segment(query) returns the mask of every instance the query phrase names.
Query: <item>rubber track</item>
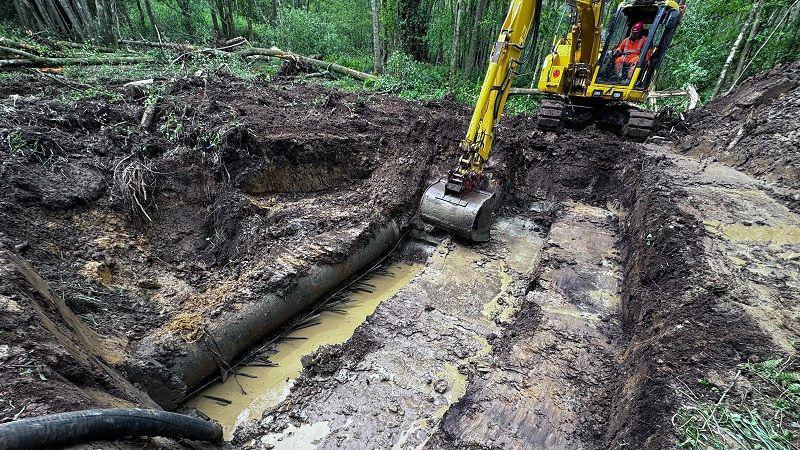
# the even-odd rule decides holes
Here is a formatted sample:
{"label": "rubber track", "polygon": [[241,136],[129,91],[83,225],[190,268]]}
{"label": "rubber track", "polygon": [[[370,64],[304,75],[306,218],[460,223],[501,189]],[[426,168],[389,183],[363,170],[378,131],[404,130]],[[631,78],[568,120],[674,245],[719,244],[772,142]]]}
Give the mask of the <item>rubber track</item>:
{"label": "rubber track", "polygon": [[651,133],[655,117],[653,113],[648,111],[634,110],[630,110],[629,117],[627,124],[623,128],[623,134],[630,137],[642,139],[647,138]]}
{"label": "rubber track", "polygon": [[539,128],[546,129],[553,129],[558,128],[561,124],[561,119],[564,107],[564,102],[560,100],[548,99],[542,99],[538,113],[538,119],[537,124]]}

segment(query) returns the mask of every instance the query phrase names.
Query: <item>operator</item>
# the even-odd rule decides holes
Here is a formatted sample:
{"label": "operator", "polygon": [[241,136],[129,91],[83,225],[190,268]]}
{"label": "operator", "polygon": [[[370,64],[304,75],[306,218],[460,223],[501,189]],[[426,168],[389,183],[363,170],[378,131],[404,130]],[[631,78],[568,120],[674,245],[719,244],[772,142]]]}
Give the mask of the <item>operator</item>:
{"label": "operator", "polygon": [[628,78],[632,76],[635,67],[639,61],[641,52],[646,43],[646,39],[644,35],[644,21],[638,21],[632,26],[630,36],[623,39],[615,51],[613,55],[615,59],[615,68],[617,76],[622,76],[623,68],[626,64],[629,67]]}

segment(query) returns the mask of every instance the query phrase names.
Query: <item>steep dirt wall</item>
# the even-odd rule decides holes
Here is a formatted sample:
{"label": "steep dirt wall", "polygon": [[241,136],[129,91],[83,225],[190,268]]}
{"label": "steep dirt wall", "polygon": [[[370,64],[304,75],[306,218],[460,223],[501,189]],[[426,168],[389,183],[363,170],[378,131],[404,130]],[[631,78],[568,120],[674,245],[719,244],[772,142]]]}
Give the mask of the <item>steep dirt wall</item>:
{"label": "steep dirt wall", "polygon": [[[385,96],[362,97],[289,82],[256,84],[230,78],[188,78],[176,82],[159,82],[150,87],[107,86],[107,98],[66,100],[60,85],[32,80],[4,84],[0,101],[0,238],[7,247],[14,248],[53,286],[53,290],[90,328],[121,341],[124,353],[134,354],[146,337],[146,358],[119,358],[116,366],[142,384],[181,388],[174,375],[158,366],[170,367],[172,350],[207,337],[207,325],[259,302],[263,296],[289,292],[297,279],[314,267],[335,264],[360,251],[376,229],[391,223],[408,225],[438,153],[457,146],[467,111],[463,105],[443,103],[416,104]],[[148,104],[156,101],[152,121],[144,127],[139,124]],[[13,321],[3,324],[3,332],[24,333]],[[19,380],[35,384],[36,371],[22,374]],[[17,406],[7,417],[28,415]],[[53,410],[74,409],[53,401]]]}
{"label": "steep dirt wall", "polygon": [[797,112],[800,108],[800,62],[793,62],[756,75],[744,81],[732,92],[715,100],[688,116],[685,125],[677,127],[685,133],[679,146],[681,151],[694,156],[713,159],[736,168],[756,177],[772,182],[788,190],[781,192],[782,197],[797,210],[800,209],[800,196],[796,192],[800,187],[800,121]]}

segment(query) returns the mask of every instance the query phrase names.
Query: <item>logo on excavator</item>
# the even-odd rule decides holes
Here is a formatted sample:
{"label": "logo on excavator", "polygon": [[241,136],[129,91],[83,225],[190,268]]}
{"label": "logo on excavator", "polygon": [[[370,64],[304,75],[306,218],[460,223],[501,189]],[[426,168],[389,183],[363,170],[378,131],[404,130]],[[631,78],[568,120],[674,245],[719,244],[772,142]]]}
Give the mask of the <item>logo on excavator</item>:
{"label": "logo on excavator", "polygon": [[555,69],[552,74],[554,78],[558,78],[559,77],[561,73],[559,69]]}

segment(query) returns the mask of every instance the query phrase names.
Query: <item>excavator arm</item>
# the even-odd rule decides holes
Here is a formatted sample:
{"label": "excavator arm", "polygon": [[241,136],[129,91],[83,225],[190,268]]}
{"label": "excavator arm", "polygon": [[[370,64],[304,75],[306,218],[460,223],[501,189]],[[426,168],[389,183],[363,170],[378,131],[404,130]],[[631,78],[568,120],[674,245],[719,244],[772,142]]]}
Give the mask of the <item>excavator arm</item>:
{"label": "excavator arm", "polygon": [[555,37],[552,52],[546,56],[538,85],[539,91],[557,94],[569,94],[575,91],[584,92],[589,82],[599,55],[602,27],[604,0],[567,0],[566,4],[570,6],[573,16],[571,29],[566,35]]}
{"label": "excavator arm", "polygon": [[538,29],[542,0],[512,0],[498,39],[493,48],[487,70],[465,139],[461,143],[462,154],[457,168],[450,172],[447,179],[436,183],[427,190],[420,205],[420,216],[424,221],[456,233],[474,241],[486,241],[489,237],[489,229],[493,220],[496,193],[481,189],[485,183],[483,172],[484,165],[490,155],[495,129],[501,118],[514,76],[521,65],[520,58],[532,29],[531,43],[535,44]]}
{"label": "excavator arm", "polygon": [[485,162],[489,157],[495,129],[500,120],[516,71],[521,65],[520,58],[530,31],[533,27],[534,43],[541,9],[541,0],[512,0],[509,11],[503,24],[498,40],[494,46],[491,58],[471,120],[466,137],[462,144],[463,154],[457,172],[462,174],[471,173],[481,173]]}

